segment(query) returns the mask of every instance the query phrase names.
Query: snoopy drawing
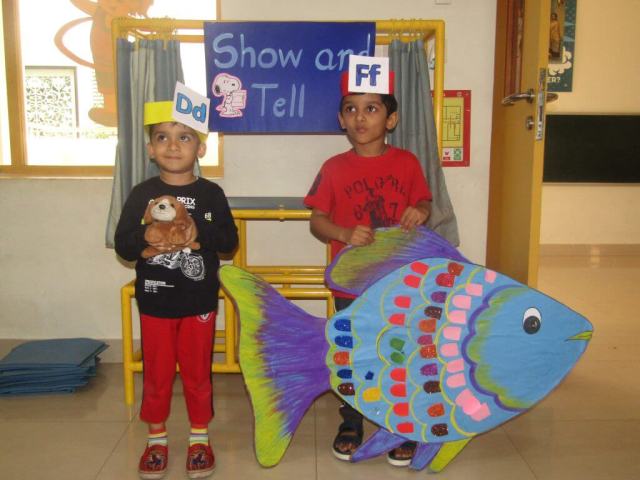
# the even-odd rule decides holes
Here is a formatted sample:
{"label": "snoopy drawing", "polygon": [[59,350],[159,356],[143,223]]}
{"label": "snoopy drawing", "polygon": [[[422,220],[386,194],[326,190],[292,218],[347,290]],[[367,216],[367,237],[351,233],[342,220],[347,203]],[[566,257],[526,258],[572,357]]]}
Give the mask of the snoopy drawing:
{"label": "snoopy drawing", "polygon": [[220,117],[230,118],[235,117],[239,117],[243,115],[242,109],[246,108],[246,101],[247,91],[242,89],[242,83],[240,79],[226,73],[221,73],[216,76],[212,84],[212,94],[217,97],[222,97],[222,101],[215,109],[220,112]]}

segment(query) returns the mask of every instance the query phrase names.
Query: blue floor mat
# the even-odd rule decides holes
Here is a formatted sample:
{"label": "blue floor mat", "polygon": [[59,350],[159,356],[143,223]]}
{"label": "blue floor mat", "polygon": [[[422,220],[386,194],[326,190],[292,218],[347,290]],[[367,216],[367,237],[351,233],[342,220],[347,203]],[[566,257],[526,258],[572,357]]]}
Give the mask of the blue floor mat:
{"label": "blue floor mat", "polygon": [[97,355],[109,347],[103,342],[86,338],[38,340],[24,343],[16,347],[0,361],[0,396],[63,392],[69,393],[75,391],[79,387],[86,385],[90,377],[96,375]]}

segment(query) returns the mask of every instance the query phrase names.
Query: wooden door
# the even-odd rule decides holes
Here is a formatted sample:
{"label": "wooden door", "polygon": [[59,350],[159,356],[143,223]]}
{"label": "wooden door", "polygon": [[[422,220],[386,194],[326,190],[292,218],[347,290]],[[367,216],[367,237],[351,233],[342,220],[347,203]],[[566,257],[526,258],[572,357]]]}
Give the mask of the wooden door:
{"label": "wooden door", "polygon": [[487,266],[531,286],[536,286],[539,249],[541,194],[544,142],[544,111],[546,99],[546,77],[548,57],[550,14],[550,0],[498,0],[496,35],[492,141],[491,153],[489,207],[487,251]]}

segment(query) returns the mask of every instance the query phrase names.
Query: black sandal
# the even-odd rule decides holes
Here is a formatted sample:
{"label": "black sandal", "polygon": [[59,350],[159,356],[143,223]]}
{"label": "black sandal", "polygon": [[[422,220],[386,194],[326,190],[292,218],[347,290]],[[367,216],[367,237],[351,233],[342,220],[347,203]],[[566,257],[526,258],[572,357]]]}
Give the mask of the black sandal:
{"label": "black sandal", "polygon": [[[343,461],[350,461],[352,455],[362,443],[363,439],[363,425],[357,426],[349,422],[343,422],[339,427],[338,433],[334,439],[332,451],[335,457]],[[340,446],[345,447],[345,445],[353,445],[351,451],[345,452],[345,448],[339,449]]]}
{"label": "black sandal", "polygon": [[[415,453],[417,447],[417,443],[413,441],[407,441],[402,444],[394,449],[388,452],[387,456],[387,460],[391,465],[399,467],[404,467],[409,466],[412,460]],[[410,456],[408,457],[398,457],[397,454],[399,450],[411,451]]]}

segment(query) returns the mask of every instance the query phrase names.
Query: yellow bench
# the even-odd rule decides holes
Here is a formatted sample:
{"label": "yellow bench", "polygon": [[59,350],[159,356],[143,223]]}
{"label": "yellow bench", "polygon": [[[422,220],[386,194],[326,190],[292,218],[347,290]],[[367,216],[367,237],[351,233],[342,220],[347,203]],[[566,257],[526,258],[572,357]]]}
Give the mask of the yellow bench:
{"label": "yellow bench", "polygon": [[[327,317],[333,313],[330,291],[324,287],[324,266],[247,266],[247,222],[259,220],[308,220],[311,212],[303,206],[301,197],[230,197],[229,201],[238,231],[239,239],[239,246],[232,260],[233,264],[259,275],[276,286],[282,295],[291,299],[316,299],[325,300],[327,304]],[[135,297],[134,280],[121,287],[121,307],[123,364],[125,399],[126,405],[133,405],[135,397],[134,373],[143,371],[143,362],[141,350],[134,350],[133,338],[132,302]],[[212,363],[212,372],[223,373],[240,373],[237,348],[238,328],[233,305],[230,299],[221,290],[220,295],[224,305],[224,330],[216,330],[214,342],[214,359]],[[216,354],[223,354],[224,361],[215,361]],[[330,252],[327,248],[327,259]]]}

